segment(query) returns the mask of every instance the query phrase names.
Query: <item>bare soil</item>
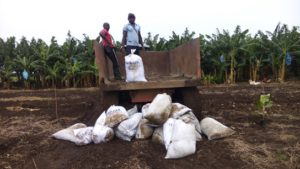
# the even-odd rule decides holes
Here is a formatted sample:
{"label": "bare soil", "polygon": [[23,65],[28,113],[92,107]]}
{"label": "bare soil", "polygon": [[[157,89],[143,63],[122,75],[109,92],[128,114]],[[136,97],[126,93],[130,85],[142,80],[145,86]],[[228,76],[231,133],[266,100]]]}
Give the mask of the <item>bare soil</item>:
{"label": "bare soil", "polygon": [[[268,84],[260,86],[251,86],[247,84],[231,85],[233,86],[222,85],[206,87],[199,87],[199,109],[194,111],[198,117],[212,117],[237,131],[234,135],[226,138],[212,141],[205,139],[197,143],[197,150],[195,154],[182,159],[174,160],[164,160],[166,152],[164,146],[154,143],[150,140],[126,142],[116,138],[108,143],[95,145],[77,146],[70,142],[52,139],[50,134],[78,122],[85,122],[92,126],[94,122],[86,121],[91,114],[96,113],[100,115],[99,108],[99,92],[98,88],[80,89],[65,89],[57,90],[57,98],[54,97],[54,90],[0,90],[0,168],[7,169],[17,169],[21,168],[36,169],[69,169],[120,168],[124,169],[137,168],[155,169],[170,168],[178,169],[187,168],[202,168],[206,169],[219,168],[243,168],[248,169],[265,168],[269,169],[282,168],[300,169],[300,82],[292,82],[283,84]],[[262,127],[254,122],[250,114],[256,110],[255,103],[261,93],[270,93],[274,106],[268,110],[269,114],[266,126]],[[58,106],[56,115],[55,107],[56,98]]]}

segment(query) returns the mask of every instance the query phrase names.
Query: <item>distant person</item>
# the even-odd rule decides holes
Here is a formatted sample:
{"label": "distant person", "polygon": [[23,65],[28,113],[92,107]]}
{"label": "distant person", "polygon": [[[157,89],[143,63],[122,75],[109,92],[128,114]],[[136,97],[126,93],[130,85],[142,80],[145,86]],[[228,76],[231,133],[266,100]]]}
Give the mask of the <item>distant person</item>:
{"label": "distant person", "polygon": [[113,43],[112,42],[112,38],[109,32],[110,27],[109,23],[106,23],[106,21],[103,25],[103,29],[100,33],[101,39],[102,37],[102,42],[104,49],[105,54],[108,56],[111,61],[113,65],[113,71],[115,80],[121,80],[121,76],[119,66],[118,60],[115,52]]}
{"label": "distant person", "polygon": [[[143,41],[141,35],[141,30],[140,26],[135,23],[135,15],[131,13],[128,14],[128,19],[129,23],[125,25],[123,29],[122,48],[122,52],[125,52],[126,54],[127,55],[131,53],[131,49],[136,49],[135,54],[139,55],[140,45],[144,51]],[[126,44],[126,48],[125,46]]]}

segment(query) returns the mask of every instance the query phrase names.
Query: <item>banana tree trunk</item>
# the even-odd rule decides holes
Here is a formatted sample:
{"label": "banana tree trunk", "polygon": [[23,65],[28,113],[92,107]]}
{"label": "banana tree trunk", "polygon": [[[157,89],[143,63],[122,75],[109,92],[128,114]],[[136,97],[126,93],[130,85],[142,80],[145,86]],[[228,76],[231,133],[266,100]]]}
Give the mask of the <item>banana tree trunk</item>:
{"label": "banana tree trunk", "polygon": [[40,79],[42,88],[45,88],[46,86],[46,81],[44,76],[40,75]]}
{"label": "banana tree trunk", "polygon": [[285,67],[286,61],[286,49],[284,49],[283,52],[283,56],[281,65],[279,71],[279,79],[278,77],[279,82],[284,82],[285,78],[285,73],[286,65]]}
{"label": "banana tree trunk", "polygon": [[260,64],[260,60],[256,59],[254,73],[254,77],[253,81],[257,81],[257,74],[259,70]]}
{"label": "banana tree trunk", "polygon": [[256,81],[257,79],[257,72],[256,68],[254,68],[253,73],[253,77],[252,81]]}
{"label": "banana tree trunk", "polygon": [[88,83],[88,87],[92,87],[92,75],[90,75],[86,78],[89,78],[87,79]]}
{"label": "banana tree trunk", "polygon": [[70,81],[69,80],[65,80],[65,87],[68,88],[70,87]]}
{"label": "banana tree trunk", "polygon": [[29,81],[27,80],[24,81],[25,89],[29,89],[30,88]]}
{"label": "banana tree trunk", "polygon": [[248,79],[253,80],[253,75],[252,77],[253,71],[252,73],[252,69],[250,66],[249,75],[250,78]]}
{"label": "banana tree trunk", "polygon": [[10,87],[10,83],[5,81],[3,82],[3,86],[5,89],[9,89]]}
{"label": "banana tree trunk", "polygon": [[230,72],[229,79],[230,83],[234,83],[234,57],[232,53],[231,57]]}
{"label": "banana tree trunk", "polygon": [[52,87],[55,88],[56,88],[55,79],[52,79]]}
{"label": "banana tree trunk", "polygon": [[277,80],[278,78],[278,73],[276,69],[275,57],[273,53],[272,56],[272,66],[273,80]]}
{"label": "banana tree trunk", "polygon": [[73,87],[76,88],[77,87],[76,80],[75,76],[73,76]]}

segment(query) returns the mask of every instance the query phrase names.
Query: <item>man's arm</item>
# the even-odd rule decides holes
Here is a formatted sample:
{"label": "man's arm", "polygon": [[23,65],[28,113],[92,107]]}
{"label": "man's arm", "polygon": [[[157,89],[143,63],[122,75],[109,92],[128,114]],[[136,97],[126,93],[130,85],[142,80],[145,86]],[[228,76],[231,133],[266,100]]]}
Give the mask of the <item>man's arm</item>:
{"label": "man's arm", "polygon": [[144,49],[144,47],[142,37],[140,31],[138,33],[139,41],[140,45],[141,44],[143,51]]}
{"label": "man's arm", "polygon": [[124,47],[126,43],[127,37],[127,32],[125,31],[123,31],[122,43],[122,47]]}
{"label": "man's arm", "polygon": [[125,31],[123,31],[123,34],[121,46],[121,50],[124,54],[125,52],[125,46],[127,39],[127,32]]}
{"label": "man's arm", "polygon": [[102,31],[98,34],[100,34],[100,37],[108,43],[109,43],[108,39],[107,39]]}

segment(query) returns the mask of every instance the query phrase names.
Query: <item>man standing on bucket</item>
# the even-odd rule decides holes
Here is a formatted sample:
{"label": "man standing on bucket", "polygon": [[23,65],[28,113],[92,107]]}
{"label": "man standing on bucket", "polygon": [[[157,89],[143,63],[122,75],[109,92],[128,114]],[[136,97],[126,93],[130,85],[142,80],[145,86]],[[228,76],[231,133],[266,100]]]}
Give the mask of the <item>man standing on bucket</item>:
{"label": "man standing on bucket", "polygon": [[106,21],[103,25],[103,29],[100,33],[101,39],[102,37],[102,42],[104,49],[105,54],[107,55],[112,62],[113,66],[113,68],[114,76],[115,80],[121,80],[120,69],[119,70],[119,65],[116,54],[114,49],[114,45],[113,45],[111,36],[109,32],[110,27],[109,23],[106,23]]}
{"label": "man standing on bucket", "polygon": [[[140,45],[144,51],[143,41],[141,36],[140,27],[140,26],[135,23],[135,15],[131,13],[128,14],[128,19],[129,23],[124,26],[123,31],[122,46],[122,50],[123,54],[125,51],[126,55],[127,55],[131,53],[131,49],[136,49],[135,54],[139,55]],[[126,44],[126,48],[125,46]]]}

